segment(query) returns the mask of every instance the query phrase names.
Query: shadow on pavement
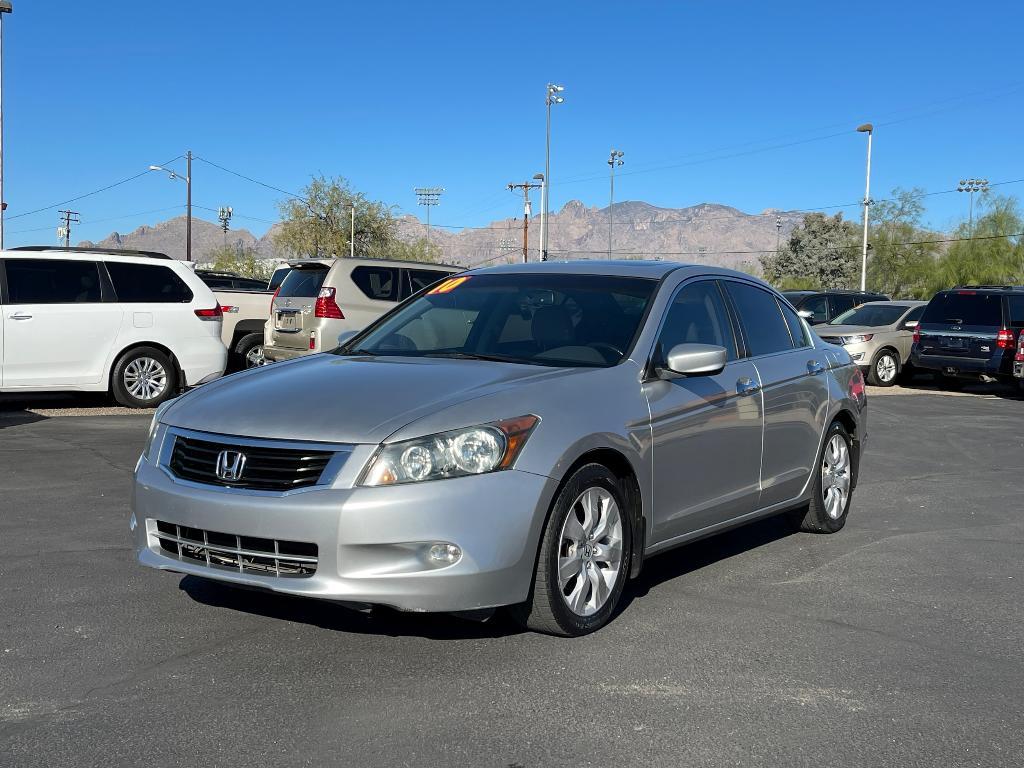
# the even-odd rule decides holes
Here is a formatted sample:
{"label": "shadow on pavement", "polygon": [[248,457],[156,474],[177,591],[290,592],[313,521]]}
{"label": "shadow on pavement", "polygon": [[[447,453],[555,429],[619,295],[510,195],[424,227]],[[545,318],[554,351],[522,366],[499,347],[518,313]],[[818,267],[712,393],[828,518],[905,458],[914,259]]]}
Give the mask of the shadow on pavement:
{"label": "shadow on pavement", "polygon": [[[484,621],[468,620],[455,614],[409,613],[377,606],[366,612],[357,611],[337,603],[243,588],[194,576],[184,576],[178,586],[198,603],[281,620],[303,623],[334,631],[390,636],[415,636],[437,640],[496,638],[522,633],[523,629],[503,611],[497,611]],[[785,517],[778,516],[763,520],[675,549],[647,560],[639,577],[626,585],[616,616],[624,611],[633,600],[641,599],[661,583],[681,577],[715,563],[780,539],[794,532],[794,527]]]}

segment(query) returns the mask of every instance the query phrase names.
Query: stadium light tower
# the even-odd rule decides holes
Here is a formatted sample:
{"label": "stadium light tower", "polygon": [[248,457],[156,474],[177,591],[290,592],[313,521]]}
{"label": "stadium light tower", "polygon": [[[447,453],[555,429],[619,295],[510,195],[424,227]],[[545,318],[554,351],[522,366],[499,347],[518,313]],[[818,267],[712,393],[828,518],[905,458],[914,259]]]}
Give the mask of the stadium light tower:
{"label": "stadium light tower", "polygon": [[551,110],[552,104],[562,104],[565,98],[560,95],[564,90],[564,86],[548,82],[546,93],[546,138],[544,179],[541,191],[542,195],[541,228],[541,261],[546,261],[548,257],[548,222],[549,214],[550,160]]}
{"label": "stadium light tower", "polygon": [[432,207],[439,204],[441,194],[446,191],[443,187],[419,187],[414,189],[418,199],[418,204],[426,207],[427,227],[427,239],[429,243],[431,239],[430,211]]}
{"label": "stadium light tower", "polygon": [[609,215],[608,252],[610,259],[612,254],[613,220],[614,190],[615,168],[624,164],[622,158],[625,154],[621,151],[613,148],[607,161],[610,167],[610,192]]}

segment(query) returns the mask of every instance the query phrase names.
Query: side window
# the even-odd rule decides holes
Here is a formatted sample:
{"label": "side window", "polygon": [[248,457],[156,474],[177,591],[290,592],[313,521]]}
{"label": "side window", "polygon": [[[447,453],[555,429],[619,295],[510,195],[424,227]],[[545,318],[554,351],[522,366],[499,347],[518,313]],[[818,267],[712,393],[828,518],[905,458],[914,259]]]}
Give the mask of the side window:
{"label": "side window", "polygon": [[[904,323],[918,321],[921,319],[926,305],[921,305],[911,310],[904,318]],[[1021,324],[1024,325],[1024,304],[1022,304],[1022,316],[1020,319]]]}
{"label": "side window", "polygon": [[171,269],[165,266],[111,261],[105,263],[112,282],[118,301],[124,303],[188,303],[194,298],[192,292],[180,277]]}
{"label": "side window", "polygon": [[793,344],[788,327],[775,297],[766,291],[750,284],[727,281],[725,284],[738,312],[751,355],[755,356],[775,353],[793,349]]}
{"label": "side window", "polygon": [[1010,323],[1012,328],[1024,328],[1024,295],[1010,295],[1008,299]]}
{"label": "side window", "polygon": [[53,304],[96,303],[101,301],[101,287],[97,262],[72,260],[28,259],[7,259],[6,272],[10,304]]}
{"label": "side window", "polygon": [[858,301],[856,297],[845,295],[834,295],[829,298],[832,308],[832,312],[830,317],[836,317],[840,314],[847,311],[857,305]]}
{"label": "side window", "polygon": [[821,323],[826,322],[829,318],[828,313],[827,300],[825,296],[815,296],[804,302],[800,308],[802,310],[812,312],[811,323]]}
{"label": "side window", "polygon": [[356,266],[351,273],[352,280],[366,297],[374,300],[389,301],[395,302],[399,300],[399,269],[391,267],[365,266]]}
{"label": "side window", "polygon": [[781,302],[777,302],[787,325],[795,347],[800,348],[811,346],[811,340],[805,326],[797,314],[788,306]]}
{"label": "side window", "polygon": [[445,278],[449,277],[451,273],[436,270],[422,269],[409,269],[407,271],[411,286],[410,296],[411,295]]}
{"label": "side window", "polygon": [[725,347],[729,360],[737,359],[737,349],[732,329],[717,281],[705,280],[687,285],[680,289],[668,309],[658,342],[660,349],[659,356],[664,358],[675,345],[687,343],[700,343]]}

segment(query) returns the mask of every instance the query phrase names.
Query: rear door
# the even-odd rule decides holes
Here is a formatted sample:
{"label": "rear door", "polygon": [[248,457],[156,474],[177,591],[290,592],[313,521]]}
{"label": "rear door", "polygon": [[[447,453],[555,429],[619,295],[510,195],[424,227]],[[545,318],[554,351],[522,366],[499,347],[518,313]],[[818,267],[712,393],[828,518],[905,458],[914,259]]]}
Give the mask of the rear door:
{"label": "rear door", "polygon": [[280,286],[272,307],[271,320],[273,324],[272,338],[273,346],[309,350],[310,331],[314,330],[316,322],[314,311],[316,300],[330,269],[325,263],[316,265],[295,267],[286,276]]}
{"label": "rear door", "polygon": [[1002,310],[1002,296],[997,293],[961,289],[937,293],[925,310],[919,325],[920,339],[918,346],[919,354],[963,360],[967,364],[977,367],[991,359],[997,348],[997,334],[1003,323]]}
{"label": "rear door", "polygon": [[746,352],[756,368],[761,382],[765,422],[761,469],[761,490],[759,507],[763,508],[796,498],[801,493],[813,469],[828,410],[827,360],[823,351],[814,348],[809,332],[792,310],[767,290],[749,283],[730,280],[724,283],[741,323]]}
{"label": "rear door", "polygon": [[8,258],[5,263],[7,302],[3,307],[3,383],[5,388],[94,385],[101,382],[105,364],[121,325],[122,313],[102,283],[98,263],[92,260]]}
{"label": "rear door", "polygon": [[347,284],[340,277],[339,295],[344,297],[338,300],[347,320],[351,323],[349,327],[354,330],[361,330],[394,307],[406,294],[403,285],[403,270],[398,267],[385,264],[359,264],[351,269]]}

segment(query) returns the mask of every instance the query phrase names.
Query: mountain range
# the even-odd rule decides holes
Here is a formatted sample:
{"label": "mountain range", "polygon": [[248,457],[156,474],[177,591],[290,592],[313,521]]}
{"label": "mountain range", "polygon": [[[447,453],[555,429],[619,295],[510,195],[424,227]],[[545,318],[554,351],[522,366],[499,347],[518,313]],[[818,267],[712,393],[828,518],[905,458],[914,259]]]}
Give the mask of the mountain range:
{"label": "mountain range", "polygon": [[[617,202],[612,209],[612,258],[661,258],[669,260],[698,262],[757,271],[759,255],[775,250],[778,236],[785,237],[802,219],[802,213],[767,210],[758,214],[749,214],[722,204],[705,203],[685,208],[664,208],[638,201]],[[426,224],[410,214],[398,218],[398,234],[404,240],[411,241],[427,236],[443,249],[445,261],[466,266],[521,260],[523,219],[497,220],[484,227],[451,230],[435,226],[428,232]],[[589,207],[574,199],[549,216],[549,258],[608,258],[609,208]],[[129,233],[114,232],[96,244],[85,240],[80,245],[160,251],[179,259],[185,256],[185,217],[176,217],[150,226],[144,225]],[[245,229],[231,230],[225,235],[218,224],[193,217],[193,254],[196,262],[206,261],[215,249],[225,244],[255,249],[265,259],[288,258],[274,243],[275,226],[260,238]],[[530,219],[528,235],[530,261],[539,257],[540,217]]]}

